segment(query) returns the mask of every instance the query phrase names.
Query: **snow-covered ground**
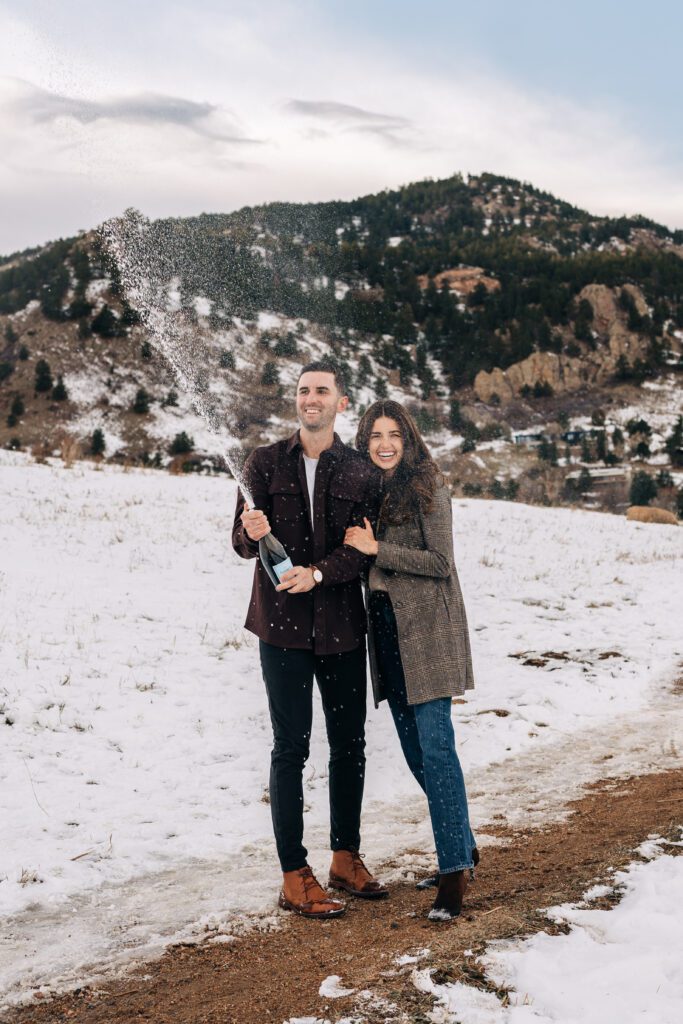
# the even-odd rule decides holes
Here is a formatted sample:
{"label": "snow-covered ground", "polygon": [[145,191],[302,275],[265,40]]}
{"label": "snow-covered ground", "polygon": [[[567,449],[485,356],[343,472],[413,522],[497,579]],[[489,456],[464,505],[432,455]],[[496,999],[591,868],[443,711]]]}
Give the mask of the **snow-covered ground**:
{"label": "snow-covered ground", "polygon": [[435,996],[435,1008],[430,1015],[435,1024],[612,1024],[679,1024],[683,1014],[683,925],[680,909],[683,904],[683,857],[663,854],[661,842],[648,863],[636,862],[614,876],[614,887],[624,895],[614,909],[593,909],[590,902],[612,890],[604,885],[587,892],[582,902],[551,908],[546,913],[551,920],[569,926],[568,934],[552,935],[540,932],[526,940],[495,943],[480,960],[491,982],[508,990],[508,1006],[494,994],[459,983],[439,985],[432,981],[429,968],[415,969],[412,980],[420,990]]}
{"label": "snow-covered ground", "polygon": [[[162,948],[170,940],[236,931],[250,914],[261,914],[261,927],[277,924],[274,902],[277,874],[266,793],[270,729],[254,638],[241,629],[253,571],[229,546],[236,485],[223,478],[173,477],[154,471],[35,464],[17,452],[0,454],[0,915],[0,990],[14,1003],[36,985],[64,986]],[[470,789],[475,828],[500,813],[513,823],[561,811],[561,803],[579,783],[606,771],[600,756],[607,742],[615,752],[611,772],[679,760],[681,713],[666,694],[683,656],[681,625],[683,535],[678,529],[633,523],[598,513],[534,508],[502,502],[456,501],[454,507],[456,558],[470,618],[477,689],[453,709],[458,743]],[[406,872],[417,863],[403,854],[406,834],[431,863],[427,807],[403,763],[386,708],[369,709],[364,848],[373,865],[391,860]],[[318,706],[306,781],[307,839],[314,868],[326,868],[327,774],[324,729]],[[547,754],[550,747],[577,755],[569,762]]]}

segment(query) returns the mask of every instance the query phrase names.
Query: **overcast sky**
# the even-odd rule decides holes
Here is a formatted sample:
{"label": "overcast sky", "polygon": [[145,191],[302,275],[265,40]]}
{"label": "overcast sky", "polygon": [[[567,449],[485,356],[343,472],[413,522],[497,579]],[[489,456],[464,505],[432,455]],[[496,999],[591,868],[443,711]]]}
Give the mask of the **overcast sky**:
{"label": "overcast sky", "polygon": [[642,213],[673,227],[683,228],[683,141],[681,135],[680,41],[683,36],[683,5],[677,0],[637,4],[631,0],[579,0],[563,5],[531,0],[493,0],[477,5],[468,0],[424,0],[420,5],[399,0],[261,0],[257,5],[218,0],[177,3],[170,0],[0,0],[0,254],[84,230],[132,205],[151,216],[222,212],[265,201],[346,198],[419,179],[486,170],[527,180],[593,212],[613,215]]}

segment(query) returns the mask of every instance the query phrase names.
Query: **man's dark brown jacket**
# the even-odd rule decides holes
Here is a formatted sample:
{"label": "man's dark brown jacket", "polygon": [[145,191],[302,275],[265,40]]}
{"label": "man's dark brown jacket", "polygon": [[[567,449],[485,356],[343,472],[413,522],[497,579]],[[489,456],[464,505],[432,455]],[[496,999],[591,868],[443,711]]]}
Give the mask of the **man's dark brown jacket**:
{"label": "man's dark brown jacket", "polygon": [[[245,464],[245,481],[252,495],[255,507],[266,514],[274,534],[284,546],[294,565],[315,566],[323,573],[323,582],[304,595],[277,592],[258,559],[245,627],[265,642],[277,646],[312,650],[323,655],[353,650],[363,642],[366,624],[359,574],[366,564],[366,558],[356,549],[342,545],[346,528],[353,525],[362,526],[364,516],[375,522],[379,499],[379,473],[364,457],[341,442],[335,433],[332,446],[321,454],[316,473],[313,510],[311,516],[302,447],[298,432],[289,438],[255,450]],[[258,558],[258,543],[249,539],[240,520],[245,498],[239,491],[232,536],[234,550],[244,558]]]}

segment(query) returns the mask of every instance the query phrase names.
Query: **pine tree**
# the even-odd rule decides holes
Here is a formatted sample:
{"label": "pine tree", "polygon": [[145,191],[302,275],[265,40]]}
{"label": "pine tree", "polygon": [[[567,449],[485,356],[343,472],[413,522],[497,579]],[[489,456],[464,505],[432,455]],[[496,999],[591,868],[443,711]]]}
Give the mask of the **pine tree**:
{"label": "pine tree", "polygon": [[229,350],[223,349],[220,354],[219,361],[219,365],[222,369],[235,370],[236,366],[234,354]]}
{"label": "pine tree", "polygon": [[92,331],[102,337],[109,338],[114,337],[118,334],[119,328],[117,319],[107,304],[105,304],[93,320],[91,326]]}
{"label": "pine tree", "polygon": [[63,376],[59,374],[57,383],[53,388],[51,397],[55,401],[65,401],[68,397],[68,392],[64,383]]}
{"label": "pine tree", "polygon": [[631,485],[629,501],[631,505],[646,506],[657,495],[657,486],[653,478],[647,472],[639,471],[634,474]]}
{"label": "pine tree", "polygon": [[665,449],[668,454],[671,461],[672,465],[678,467],[683,466],[683,414],[678,419],[670,434],[665,441]]}
{"label": "pine tree", "polygon": [[19,336],[13,327],[11,323],[8,323],[5,328],[4,334],[6,341],[10,344],[14,344],[18,340]]}
{"label": "pine tree", "polygon": [[267,361],[264,366],[261,378],[261,384],[265,386],[273,386],[278,385],[280,381],[278,369],[276,363],[271,361]]}
{"label": "pine tree", "polygon": [[171,407],[176,407],[178,404],[178,395],[175,390],[171,389],[161,403],[162,408]]}
{"label": "pine tree", "polygon": [[11,404],[10,412],[7,418],[7,425],[14,428],[25,411],[24,401],[20,395],[15,395]]}
{"label": "pine tree", "polygon": [[18,356],[19,360],[24,361],[28,360],[29,356],[30,356],[30,352],[28,348],[25,344],[22,344],[19,349]]}
{"label": "pine tree", "polygon": [[596,449],[597,459],[604,462],[607,455],[607,445],[606,432],[602,430],[597,433],[597,442]]}
{"label": "pine tree", "polygon": [[141,343],[140,354],[142,359],[146,361],[150,361],[153,356],[153,352],[152,347],[149,341],[145,340]]}
{"label": "pine tree", "polygon": [[581,454],[581,460],[584,462],[593,462],[594,460],[589,440],[586,436],[582,439]]}
{"label": "pine tree", "polygon": [[139,388],[137,392],[132,407],[132,411],[137,414],[145,414],[149,412],[151,395],[143,388]]}
{"label": "pine tree", "polygon": [[175,436],[169,448],[169,454],[174,455],[187,454],[193,451],[195,446],[194,439],[188,435],[184,430]]}
{"label": "pine tree", "polygon": [[90,453],[94,456],[100,456],[104,454],[106,447],[106,443],[104,434],[101,428],[96,428],[93,432],[90,445]]}
{"label": "pine tree", "polygon": [[579,493],[584,494],[590,490],[592,483],[592,477],[589,471],[586,467],[582,467],[576,484],[576,488]]}
{"label": "pine tree", "polygon": [[372,364],[367,354],[363,353],[360,357],[358,365],[356,380],[359,387],[365,386],[368,382],[372,373]]}
{"label": "pine tree", "polygon": [[51,391],[53,387],[53,379],[49,364],[46,360],[41,359],[36,363],[35,374],[35,391],[41,393]]}

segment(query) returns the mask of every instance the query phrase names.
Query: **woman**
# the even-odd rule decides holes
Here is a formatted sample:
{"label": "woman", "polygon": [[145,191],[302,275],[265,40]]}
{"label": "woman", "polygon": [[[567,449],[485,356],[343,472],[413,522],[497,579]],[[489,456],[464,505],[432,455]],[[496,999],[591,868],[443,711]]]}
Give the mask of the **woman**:
{"label": "woman", "polygon": [[410,414],[397,402],[387,400],[375,402],[365,413],[358,427],[356,447],[383,471],[383,496],[376,539],[370,522],[346,530],[345,543],[375,558],[368,577],[369,654],[375,700],[387,698],[408,766],[427,796],[438,859],[439,875],[421,885],[438,884],[438,892],[428,918],[447,922],[460,914],[468,874],[479,858],[470,826],[464,779],[456,751],[451,716],[452,697],[474,687],[465,609],[454,565],[452,538],[452,508],[449,492]]}

